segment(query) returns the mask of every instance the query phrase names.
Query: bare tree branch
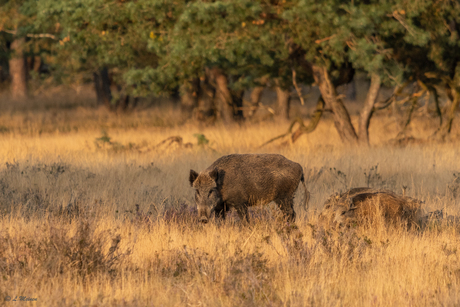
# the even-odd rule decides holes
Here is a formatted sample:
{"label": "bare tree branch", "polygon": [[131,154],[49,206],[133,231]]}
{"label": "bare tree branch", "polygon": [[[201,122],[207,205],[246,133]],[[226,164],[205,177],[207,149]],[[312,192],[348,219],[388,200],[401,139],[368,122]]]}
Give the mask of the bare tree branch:
{"label": "bare tree branch", "polygon": [[54,40],[58,40],[58,39],[55,35],[47,33],[43,33],[39,34],[27,34],[27,37],[34,38],[50,38]]}
{"label": "bare tree branch", "polygon": [[336,35],[335,33],[334,35],[321,39],[315,41],[316,44],[320,44],[322,42],[327,41],[335,37]]}
{"label": "bare tree branch", "polygon": [[[408,81],[401,86],[397,86],[394,91],[392,95],[388,98],[386,100],[375,103],[373,111],[382,110],[388,107],[394,102],[396,102],[396,98],[400,96],[403,96],[402,91],[411,83]],[[411,97],[405,97],[402,101],[406,102]]]}
{"label": "bare tree branch", "polygon": [[[295,118],[291,123],[286,133],[275,137],[262,144],[259,148],[260,148],[274,141],[285,137],[291,135],[292,142],[294,143],[301,135],[305,133],[307,134],[313,132],[316,128],[324,112],[324,104],[325,106],[324,100],[320,96],[316,109],[313,114],[309,124],[306,127],[303,121],[300,117]],[[293,128],[294,128],[295,124],[299,124],[299,128],[294,132],[292,132]]]}
{"label": "bare tree branch", "polygon": [[453,89],[453,99],[451,102],[451,104],[447,113],[447,120],[444,124],[439,130],[440,136],[443,139],[451,132],[452,126],[453,121],[457,110],[460,104],[460,94],[458,90],[457,89]]}
{"label": "bare tree branch", "polygon": [[[409,26],[406,22],[404,18],[400,14],[398,11],[394,11],[392,15],[391,16],[395,18],[412,36],[416,36],[416,34],[414,30],[409,27]],[[405,12],[403,11],[402,11],[403,13]]]}
{"label": "bare tree branch", "polygon": [[295,69],[292,69],[292,76],[293,84],[295,88],[299,98],[301,102],[301,105],[304,105],[305,103],[304,99],[302,95],[301,90],[298,86],[297,82],[296,81],[296,73]]}
{"label": "bare tree branch", "polygon": [[[55,35],[47,33],[43,33],[39,34],[26,34],[26,37],[33,38],[50,38],[54,40],[58,40],[58,39]],[[18,34],[17,33],[17,31],[2,29],[0,31],[14,35]]]}

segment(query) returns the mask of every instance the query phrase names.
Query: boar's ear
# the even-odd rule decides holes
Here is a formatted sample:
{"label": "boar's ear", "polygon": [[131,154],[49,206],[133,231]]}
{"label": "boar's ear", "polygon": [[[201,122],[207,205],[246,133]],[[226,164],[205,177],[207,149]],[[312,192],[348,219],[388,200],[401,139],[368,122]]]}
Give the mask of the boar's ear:
{"label": "boar's ear", "polygon": [[218,186],[222,185],[224,176],[225,175],[225,171],[221,170],[219,170],[216,168],[214,168],[209,174],[211,178],[215,181]]}
{"label": "boar's ear", "polygon": [[195,171],[191,169],[190,171],[189,182],[190,180],[190,184],[192,187],[194,182],[198,176],[198,173]]}
{"label": "boar's ear", "polygon": [[215,167],[209,174],[212,180],[213,179],[215,181],[217,181],[218,177],[218,171]]}

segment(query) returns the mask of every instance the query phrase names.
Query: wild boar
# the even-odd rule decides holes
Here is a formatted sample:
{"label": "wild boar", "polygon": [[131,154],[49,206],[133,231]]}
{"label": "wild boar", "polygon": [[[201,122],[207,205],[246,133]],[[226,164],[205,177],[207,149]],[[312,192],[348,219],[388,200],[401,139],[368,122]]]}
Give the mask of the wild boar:
{"label": "wild boar", "polygon": [[320,224],[334,226],[344,226],[354,224],[364,224],[367,222],[372,222],[381,215],[387,223],[406,223],[410,226],[417,226],[423,213],[421,206],[422,202],[416,199],[404,196],[400,196],[390,191],[362,187],[360,188],[353,188],[342,194],[334,194],[325,202],[324,207],[319,217]]}
{"label": "wild boar", "polygon": [[189,180],[191,185],[195,190],[195,200],[197,205],[198,215],[201,222],[207,223],[213,211],[218,218],[225,219],[225,214],[230,208],[234,208],[242,220],[249,222],[248,215],[248,206],[268,204],[273,201],[277,204],[282,212],[289,221],[294,221],[296,216],[293,206],[293,195],[302,181],[305,195],[305,208],[307,208],[309,193],[306,187],[302,166],[280,155],[276,154],[231,154],[220,158],[199,174],[191,169]]}

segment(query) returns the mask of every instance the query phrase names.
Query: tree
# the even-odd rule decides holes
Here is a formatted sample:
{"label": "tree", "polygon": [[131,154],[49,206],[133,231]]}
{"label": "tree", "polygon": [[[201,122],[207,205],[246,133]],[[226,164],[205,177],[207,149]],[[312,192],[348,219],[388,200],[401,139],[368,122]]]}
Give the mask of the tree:
{"label": "tree", "polygon": [[21,99],[26,98],[28,94],[27,77],[27,69],[26,60],[24,52],[25,44],[25,38],[16,38],[11,42],[10,47],[11,53],[9,63],[9,68],[11,79],[11,85],[10,89],[11,95],[14,99]]}
{"label": "tree", "polygon": [[[404,81],[414,78],[431,89],[440,83],[449,84],[451,94],[458,86],[458,3],[447,1],[370,0],[346,2],[335,0],[315,1],[311,0],[255,1],[244,0],[228,1],[195,0],[170,2],[141,0],[133,1],[72,0],[63,2],[55,0],[40,0],[37,20],[59,22],[58,30],[54,33],[61,39],[57,49],[63,66],[71,76],[76,72],[88,79],[94,77],[100,97],[110,98],[111,104],[121,104],[126,95],[170,94],[180,88],[183,109],[201,118],[208,116],[220,118],[226,122],[236,122],[242,119],[242,92],[255,86],[251,100],[253,112],[259,103],[261,88],[269,80],[277,86],[279,105],[275,110],[283,119],[289,116],[289,90],[294,82],[293,74],[299,83],[311,84],[315,82],[322,94],[311,124],[301,131],[312,131],[326,109],[332,111],[335,126],[343,142],[351,144],[369,144],[368,128],[381,84],[401,87]],[[337,86],[351,81],[356,70],[367,72],[371,85],[356,129],[352,124],[347,110],[336,90]],[[118,95],[102,90],[109,79],[120,89]],[[450,119],[458,104],[453,95]],[[447,73],[450,82],[442,81]],[[415,63],[414,58],[427,60]]]}
{"label": "tree", "polygon": [[[399,29],[388,30],[397,22],[387,14],[391,11],[391,3],[376,1],[357,1],[346,3],[334,0],[318,2],[308,1],[293,1],[280,8],[283,16],[288,22],[283,30],[288,32],[291,38],[292,54],[299,66],[310,67],[313,76],[328,109],[332,111],[336,128],[342,140],[347,143],[354,144],[359,142],[368,144],[368,126],[379,88],[382,82],[390,84],[401,82],[402,68],[392,57],[391,51],[386,44],[385,39]],[[360,69],[366,71],[370,76],[372,81],[360,119],[358,133],[351,123],[349,115],[341,99],[337,94],[336,87],[339,82],[334,82],[334,75],[336,80],[342,79],[341,74],[346,79],[350,80],[350,69]]]}
{"label": "tree", "polygon": [[[453,120],[459,104],[460,82],[460,3],[456,1],[430,1],[422,3],[412,3],[408,1],[399,1],[397,9],[392,12],[393,16],[406,31],[405,35],[397,39],[397,43],[401,46],[396,53],[397,59],[408,68],[407,78],[411,77],[415,79],[421,89],[417,96],[424,95],[434,97],[436,112],[440,119],[438,134],[442,139],[450,132]],[[438,101],[438,89],[444,89],[450,102],[444,109],[444,115]],[[418,101],[414,100],[414,105],[413,109]],[[411,118],[409,113],[408,123]]]}
{"label": "tree", "polygon": [[[93,79],[103,101],[110,99],[110,108],[116,109],[125,105],[129,95],[144,96],[152,92],[145,91],[143,84],[145,76],[129,74],[132,70],[145,69],[146,74],[159,66],[159,57],[162,56],[163,34],[175,18],[176,11],[182,7],[182,3],[178,3],[159,1],[123,1],[113,0],[109,1],[73,0],[68,1],[42,0],[39,4],[38,20],[53,20],[59,23],[58,35],[62,38],[58,47],[59,63],[64,67],[68,78]],[[110,90],[110,85],[114,85],[118,89],[116,93]],[[155,93],[166,92],[159,87],[155,87]],[[157,81],[154,76],[150,82]]]}
{"label": "tree", "polygon": [[9,34],[8,40],[10,45],[9,52],[9,73],[11,80],[10,92],[13,99],[21,99],[27,97],[28,93],[27,88],[27,69],[25,56],[26,48],[26,33],[24,33],[30,24],[30,20],[26,8],[32,4],[31,1],[4,1],[0,7],[0,18],[1,22],[0,27],[0,31]]}
{"label": "tree", "polygon": [[0,30],[3,34],[0,39],[9,43],[10,48],[8,53],[9,61],[9,73],[11,80],[11,86],[10,90],[13,98],[18,99],[24,98],[28,96],[28,72],[27,68],[26,55],[34,56],[42,50],[48,48],[49,41],[57,39],[54,35],[47,32],[53,25],[47,20],[41,22],[37,22],[37,1],[31,0],[14,0],[6,1],[0,1]]}
{"label": "tree", "polygon": [[198,77],[210,78],[210,83],[216,86],[216,108],[224,121],[236,121],[241,120],[242,92],[252,86],[259,86],[261,78],[268,78],[273,79],[286,76],[280,75],[280,71],[285,71],[291,74],[289,66],[289,54],[285,44],[285,39],[282,34],[273,35],[272,27],[278,27],[281,20],[272,13],[273,7],[263,2],[241,0],[237,1],[190,1],[182,6],[182,10],[177,19],[169,30],[164,33],[165,44],[162,54],[159,58],[159,65],[155,68],[149,67],[133,70],[127,76],[132,81],[140,82],[152,91],[163,90],[194,79]]}

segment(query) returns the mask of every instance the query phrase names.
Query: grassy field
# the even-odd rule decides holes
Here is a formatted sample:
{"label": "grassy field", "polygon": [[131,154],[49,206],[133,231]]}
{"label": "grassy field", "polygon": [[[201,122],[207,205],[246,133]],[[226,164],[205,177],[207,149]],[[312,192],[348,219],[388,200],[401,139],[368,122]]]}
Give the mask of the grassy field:
{"label": "grassy field", "polygon": [[[164,125],[180,115],[170,108],[150,108],[119,115],[85,106],[68,109],[52,106],[31,111],[14,109],[0,115],[0,305],[10,306],[16,303],[3,298],[36,298],[36,306],[379,306],[419,306],[432,305],[455,306],[460,304],[460,250],[459,227],[443,224],[423,230],[385,227],[359,227],[344,231],[326,231],[316,227],[318,212],[329,195],[352,187],[367,186],[390,189],[425,201],[424,210],[444,209],[448,214],[459,215],[460,180],[456,179],[460,171],[458,128],[445,144],[429,140],[432,131],[426,120],[415,120],[409,131],[414,137],[424,137],[424,141],[406,146],[390,145],[398,130],[397,120],[384,114],[373,120],[371,127],[372,148],[348,148],[340,145],[330,117],[324,119],[316,131],[293,144],[281,141],[259,148],[263,142],[285,131],[289,124],[267,121],[235,127],[202,127],[192,123]],[[192,192],[188,182],[189,169],[201,171],[221,155],[236,153],[272,152],[281,154],[303,165],[311,194],[310,209],[306,212],[296,204],[298,230],[276,222],[278,210],[272,206],[251,209],[251,226],[243,225],[233,213],[225,223],[197,224]],[[194,134],[203,134],[210,143],[200,146]],[[182,142],[160,142],[172,136],[181,136]]]}

